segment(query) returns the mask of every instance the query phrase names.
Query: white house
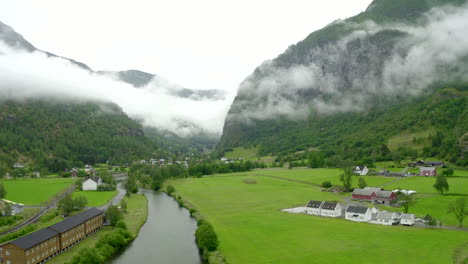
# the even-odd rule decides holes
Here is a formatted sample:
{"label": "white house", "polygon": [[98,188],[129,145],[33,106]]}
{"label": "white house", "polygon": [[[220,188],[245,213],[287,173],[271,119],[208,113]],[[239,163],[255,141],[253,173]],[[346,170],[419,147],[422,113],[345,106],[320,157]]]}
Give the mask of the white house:
{"label": "white house", "polygon": [[374,223],[384,225],[393,225],[398,223],[399,222],[399,218],[396,213],[392,212],[382,211],[378,213],[376,219],[371,222]]}
{"label": "white house", "polygon": [[305,212],[306,214],[317,215],[321,215],[321,207],[323,203],[322,201],[316,201],[312,200],[307,204]]}
{"label": "white house", "polygon": [[371,220],[372,218],[371,211],[370,209],[366,207],[354,206],[348,206],[345,211],[345,219],[358,222],[366,222]]}
{"label": "white house", "polygon": [[355,166],[354,171],[355,174],[362,176],[367,175],[369,170],[368,170],[367,166]]}
{"label": "white house", "polygon": [[411,226],[414,225],[415,219],[415,215],[413,214],[403,214],[401,215],[400,224],[405,225]]}
{"label": "white house", "polygon": [[87,164],[85,167],[85,173],[89,174],[90,173],[91,173],[93,168],[92,167],[92,166]]}
{"label": "white house", "polygon": [[333,202],[323,202],[323,203],[321,207],[320,213],[322,216],[333,217],[338,217],[342,215],[342,208],[341,204]]}
{"label": "white house", "polygon": [[97,177],[89,177],[89,178],[85,180],[82,184],[82,187],[83,191],[92,190],[97,190],[98,186],[102,184],[102,182],[101,178]]}
{"label": "white house", "polygon": [[11,205],[11,215],[15,215],[22,214],[24,209],[24,206],[20,204],[15,204]]}

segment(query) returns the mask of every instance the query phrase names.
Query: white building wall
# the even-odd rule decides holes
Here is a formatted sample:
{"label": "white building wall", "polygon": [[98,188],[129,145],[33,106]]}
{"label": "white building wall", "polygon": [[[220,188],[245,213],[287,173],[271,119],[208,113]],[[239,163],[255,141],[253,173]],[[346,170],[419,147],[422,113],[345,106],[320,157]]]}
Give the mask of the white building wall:
{"label": "white building wall", "polygon": [[87,180],[83,182],[82,187],[82,188],[84,191],[89,190],[97,190],[97,188],[98,184],[92,180],[91,179],[87,179]]}

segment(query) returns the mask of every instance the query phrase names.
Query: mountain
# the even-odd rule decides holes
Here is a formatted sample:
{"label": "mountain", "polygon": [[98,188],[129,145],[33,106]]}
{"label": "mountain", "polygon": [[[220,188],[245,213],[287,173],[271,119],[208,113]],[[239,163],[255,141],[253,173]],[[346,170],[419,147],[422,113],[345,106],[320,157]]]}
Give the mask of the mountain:
{"label": "mountain", "polygon": [[[95,72],[86,64],[72,59],[59,56],[52,53],[40,50],[35,47],[30,43],[20,34],[13,30],[13,28],[5,24],[0,21],[0,39],[10,46],[30,52],[41,52],[50,57],[58,57],[64,59],[81,68],[94,73],[110,76],[116,79],[132,85],[137,88],[143,87],[149,84],[153,81],[157,84],[162,82],[166,84],[169,82],[156,75],[137,70],[117,71],[97,71]],[[224,100],[227,94],[223,91],[214,89],[204,90],[189,89],[176,85],[172,84],[164,87],[168,87],[167,92],[173,96],[190,99],[191,100]]]}
{"label": "mountain", "polygon": [[[467,103],[468,71],[468,49],[459,49],[460,44],[468,41],[462,29],[468,18],[466,0],[374,0],[365,12],[345,20],[338,20],[311,34],[305,39],[290,47],[276,58],[260,65],[240,86],[236,97],[226,119],[222,136],[216,150],[221,153],[234,147],[248,147],[257,146],[261,155],[272,154],[287,155],[301,150],[312,149],[318,150],[329,160],[349,159],[359,161],[366,159],[386,160],[402,156],[434,156],[467,165],[466,149],[459,143],[468,129]],[[406,139],[399,143],[395,138]]]}
{"label": "mountain", "polygon": [[226,93],[221,90],[212,89],[206,90],[198,90],[185,88],[178,85],[169,83],[167,80],[156,75],[141,71],[137,70],[129,70],[125,71],[98,71],[97,73],[104,75],[111,76],[121,81],[128,83],[137,88],[141,88],[148,85],[152,85],[157,87],[163,89],[162,87],[168,87],[167,92],[173,96],[195,100],[224,100],[226,97]]}
{"label": "mountain", "polygon": [[122,164],[150,156],[158,150],[158,145],[151,140],[145,137],[142,126],[126,116],[119,107],[114,104],[91,102],[83,102],[63,101],[59,102],[38,100],[12,101],[1,99],[0,104],[0,143],[2,147],[0,151],[0,167],[9,168],[17,161],[27,165],[30,169],[45,170],[56,172],[76,166],[83,166],[87,163],[92,164],[110,162],[110,164]]}

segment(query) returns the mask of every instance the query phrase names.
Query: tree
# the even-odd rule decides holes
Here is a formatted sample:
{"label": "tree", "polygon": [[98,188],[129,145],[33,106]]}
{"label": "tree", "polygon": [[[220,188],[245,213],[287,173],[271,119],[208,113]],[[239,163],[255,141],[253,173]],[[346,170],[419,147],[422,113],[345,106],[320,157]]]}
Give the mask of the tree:
{"label": "tree", "polygon": [[450,177],[454,175],[454,170],[452,168],[448,168],[450,169],[443,170],[442,174],[446,177]]}
{"label": "tree", "polygon": [[101,264],[105,262],[95,248],[91,248],[87,247],[80,250],[78,255],[74,256],[71,262],[71,264]]}
{"label": "tree", "polygon": [[0,199],[4,199],[6,196],[7,192],[3,184],[4,183],[0,183]]}
{"label": "tree", "polygon": [[58,208],[62,211],[64,215],[67,215],[74,211],[74,203],[71,194],[67,194],[59,201],[58,206]]}
{"label": "tree", "polygon": [[105,214],[107,219],[109,220],[111,226],[115,226],[117,222],[123,219],[123,217],[122,213],[118,208],[118,207],[114,205],[110,205]]}
{"label": "tree", "polygon": [[123,212],[127,212],[127,204],[125,200],[123,198],[121,201],[121,208]]}
{"label": "tree", "polygon": [[171,193],[175,192],[175,190],[174,186],[170,185],[169,184],[166,188],[166,190],[168,194],[173,194]]}
{"label": "tree", "polygon": [[205,249],[209,251],[215,251],[219,243],[218,240],[217,235],[214,230],[214,229],[210,224],[206,222],[202,222],[198,227],[195,234],[196,240],[198,245],[201,249]]}
{"label": "tree", "polygon": [[82,210],[83,209],[87,206],[88,202],[87,198],[85,196],[81,195],[76,197],[73,200],[74,208],[78,210]]}
{"label": "tree", "polygon": [[457,219],[459,223],[459,226],[462,227],[463,225],[464,218],[468,215],[468,211],[467,204],[468,206],[467,199],[463,197],[461,197],[455,201],[455,203],[450,204],[449,207],[449,212],[453,213]]}
{"label": "tree", "polygon": [[414,198],[415,197],[411,195],[407,195],[403,193],[399,193],[397,197],[397,200],[401,203],[404,210],[404,213],[408,213],[410,207],[415,203]]}
{"label": "tree", "polygon": [[322,183],[322,187],[325,188],[331,188],[332,187],[332,183],[329,181],[325,181]]}
{"label": "tree", "polygon": [[353,167],[351,166],[346,166],[342,168],[343,172],[340,176],[340,181],[342,181],[345,188],[348,193],[351,189],[352,185]]}
{"label": "tree", "polygon": [[361,189],[365,189],[363,188],[367,187],[367,184],[364,178],[363,177],[359,177],[358,187]]}
{"label": "tree", "polygon": [[434,185],[433,186],[442,196],[444,192],[444,190],[447,191],[449,190],[449,186],[446,177],[443,175],[439,175],[436,177],[436,181]]}

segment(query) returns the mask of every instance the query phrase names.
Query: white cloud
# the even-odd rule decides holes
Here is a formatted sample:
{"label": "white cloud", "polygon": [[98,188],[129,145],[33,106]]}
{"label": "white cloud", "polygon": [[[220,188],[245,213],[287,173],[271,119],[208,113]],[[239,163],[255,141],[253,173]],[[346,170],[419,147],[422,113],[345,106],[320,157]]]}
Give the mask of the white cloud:
{"label": "white cloud", "polygon": [[[169,130],[179,135],[184,136],[203,131],[210,133],[220,134],[226,113],[233,96],[229,94],[225,100],[211,101],[207,100],[197,101],[173,96],[168,93],[168,89],[172,88],[169,83],[160,82],[156,83],[151,83],[145,87],[137,89],[132,86],[114,79],[89,72],[78,67],[66,60],[60,58],[48,57],[43,53],[39,52],[30,53],[20,50],[14,50],[0,42],[0,97],[10,99],[36,98],[64,100],[78,100],[109,101],[117,104],[131,117],[140,119],[146,125]],[[181,123],[190,123],[194,125],[181,126]],[[157,87],[166,84],[170,87]]]}

